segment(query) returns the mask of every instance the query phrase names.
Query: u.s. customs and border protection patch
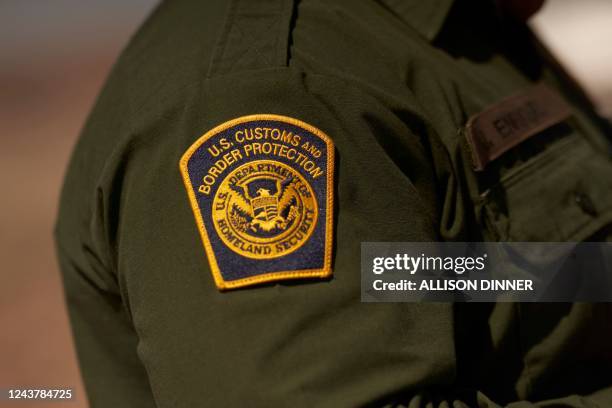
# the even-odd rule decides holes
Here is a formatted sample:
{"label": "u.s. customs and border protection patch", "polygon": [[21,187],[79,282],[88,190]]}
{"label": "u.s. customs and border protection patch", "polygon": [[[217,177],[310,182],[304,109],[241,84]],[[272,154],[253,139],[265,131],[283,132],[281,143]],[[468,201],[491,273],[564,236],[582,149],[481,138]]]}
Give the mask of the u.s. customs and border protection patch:
{"label": "u.s. customs and border protection patch", "polygon": [[180,161],[180,168],[216,285],[220,289],[232,289],[265,282],[301,278],[323,278],[331,275],[334,147],[332,141],[321,131],[297,119],[271,114],[258,114],[238,118],[219,125],[202,136],[185,152]]}

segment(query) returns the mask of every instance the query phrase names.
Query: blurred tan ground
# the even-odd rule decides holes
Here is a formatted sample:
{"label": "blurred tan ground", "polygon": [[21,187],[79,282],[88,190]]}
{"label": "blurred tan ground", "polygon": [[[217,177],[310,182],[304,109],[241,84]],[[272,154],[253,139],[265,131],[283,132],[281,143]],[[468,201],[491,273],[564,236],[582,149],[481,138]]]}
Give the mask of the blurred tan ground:
{"label": "blurred tan ground", "polygon": [[[155,0],[100,0],[94,3],[75,0],[55,0],[51,2],[4,0],[0,2],[0,387],[75,387],[78,401],[71,403],[8,403],[0,406],[36,407],[43,406],[82,408],[86,406],[77,368],[61,291],[61,284],[54,257],[51,234],[62,176],[73,144],[112,63],[132,32],[154,4]],[[612,47],[612,3],[607,0],[588,0],[579,2],[552,0],[536,21],[537,27],[556,53],[568,61],[571,71],[581,78],[604,112],[612,113]]]}
{"label": "blurred tan ground", "polygon": [[0,5],[0,388],[17,387],[75,388],[77,401],[64,403],[34,402],[13,403],[0,401],[0,406],[33,407],[43,406],[80,408],[87,406],[75,359],[51,235],[63,173],[77,135],[111,65],[131,34],[154,4],[155,0],[108,0],[93,2],[74,0],[56,0],[48,2],[1,0]]}

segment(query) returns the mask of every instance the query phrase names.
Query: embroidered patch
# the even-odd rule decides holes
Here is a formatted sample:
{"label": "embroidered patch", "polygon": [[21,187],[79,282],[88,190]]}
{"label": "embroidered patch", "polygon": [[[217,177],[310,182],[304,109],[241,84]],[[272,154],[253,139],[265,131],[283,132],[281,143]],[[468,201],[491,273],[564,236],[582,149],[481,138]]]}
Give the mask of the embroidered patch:
{"label": "embroidered patch", "polygon": [[231,289],[265,282],[300,278],[327,277],[331,275],[334,146],[332,142],[322,131],[296,119],[272,114],[258,114],[239,118],[226,122],[204,134],[185,152],[180,161],[180,168],[216,285],[220,289]]}
{"label": "embroidered patch", "polygon": [[473,166],[476,171],[482,171],[488,163],[496,159],[506,152],[532,136],[556,124],[570,116],[571,108],[560,95],[542,83],[490,106],[483,111],[470,117],[466,126],[466,137],[472,156]]}

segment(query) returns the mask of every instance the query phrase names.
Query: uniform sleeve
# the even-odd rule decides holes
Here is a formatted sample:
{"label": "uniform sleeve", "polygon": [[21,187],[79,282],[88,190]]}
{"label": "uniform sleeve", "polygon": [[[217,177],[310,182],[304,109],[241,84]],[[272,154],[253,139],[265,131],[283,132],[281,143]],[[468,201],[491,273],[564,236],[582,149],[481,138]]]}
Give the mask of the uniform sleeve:
{"label": "uniform sleeve", "polygon": [[104,204],[103,194],[96,186],[112,146],[120,136],[126,132],[126,125],[129,121],[129,109],[125,104],[124,83],[116,69],[112,74],[86,125],[73,154],[65,179],[55,231],[57,253],[63,278],[66,300],[82,376],[91,407],[155,407],[145,370],[137,355],[138,338],[131,324],[128,310],[122,299],[120,286],[113,268],[113,254],[109,244],[109,237],[112,233],[106,219],[113,216],[113,203]]}
{"label": "uniform sleeve", "polygon": [[[360,243],[376,241],[436,241],[465,224],[461,199],[449,160],[426,116],[408,93],[401,98],[334,77],[270,68],[254,73],[190,82],[190,86],[148,99],[139,106],[137,118],[123,101],[124,82],[119,80],[102,95],[74,155],[65,185],[57,230],[57,241],[79,359],[92,406],[153,406],[152,387],[158,406],[243,406],[246,400],[250,406],[360,406],[365,402],[406,404],[411,407],[500,407],[475,389],[458,390],[455,309],[451,303],[406,304],[402,303],[372,304],[360,302]],[[183,154],[205,133],[223,123],[243,116],[263,113],[295,118],[323,130],[333,141],[336,149],[334,197],[333,279],[283,281],[221,293],[215,285],[209,255],[203,245],[178,165]],[[569,397],[559,403],[576,408],[589,407],[587,399]],[[554,403],[518,403],[538,407],[554,407]]]}

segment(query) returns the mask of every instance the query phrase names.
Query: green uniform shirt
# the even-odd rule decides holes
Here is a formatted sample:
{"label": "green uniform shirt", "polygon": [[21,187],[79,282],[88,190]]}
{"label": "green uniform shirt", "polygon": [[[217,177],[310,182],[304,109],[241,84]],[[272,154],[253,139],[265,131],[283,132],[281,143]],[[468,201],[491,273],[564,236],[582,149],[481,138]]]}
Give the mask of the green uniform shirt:
{"label": "green uniform shirt", "polygon": [[[573,83],[546,57],[525,27],[502,19],[489,1],[344,0],[178,1],[163,2],[132,40],[113,70],[76,147],[67,173],[56,231],[57,245],[81,369],[92,407],[320,406],[494,407],[509,404],[516,407],[612,407],[612,308],[607,304],[373,304],[360,302],[360,243],[367,241],[572,241],[609,239],[612,216],[612,170],[608,130]],[[227,291],[217,290],[178,167],[181,156],[204,133],[226,121],[252,114],[276,114],[298,119],[325,132],[335,146],[332,278],[282,281]],[[544,81],[572,104],[572,117],[511,149],[480,172],[473,171],[464,133],[468,118],[507,97]]]}

